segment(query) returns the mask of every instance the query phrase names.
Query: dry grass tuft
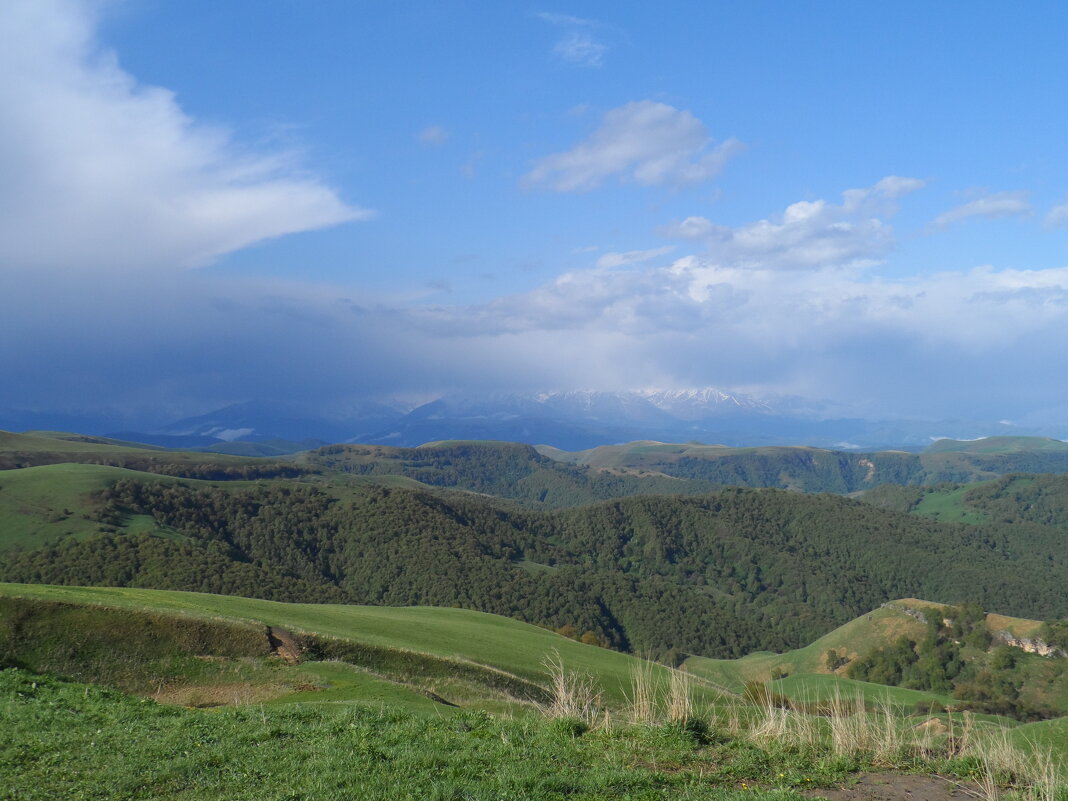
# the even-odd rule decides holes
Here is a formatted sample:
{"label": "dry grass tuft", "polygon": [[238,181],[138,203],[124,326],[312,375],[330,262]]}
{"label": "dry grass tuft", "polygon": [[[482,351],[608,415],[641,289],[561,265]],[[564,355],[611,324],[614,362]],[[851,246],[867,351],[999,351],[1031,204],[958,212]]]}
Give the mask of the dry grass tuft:
{"label": "dry grass tuft", "polygon": [[679,669],[673,669],[671,673],[666,706],[668,719],[673,723],[686,724],[693,715],[693,689],[692,678],[689,673]]}
{"label": "dry grass tuft", "polygon": [[554,651],[543,662],[550,679],[550,703],[543,708],[546,715],[551,718],[567,718],[579,720],[591,727],[602,714],[602,699],[593,676],[579,674],[566,670],[558,652]]}

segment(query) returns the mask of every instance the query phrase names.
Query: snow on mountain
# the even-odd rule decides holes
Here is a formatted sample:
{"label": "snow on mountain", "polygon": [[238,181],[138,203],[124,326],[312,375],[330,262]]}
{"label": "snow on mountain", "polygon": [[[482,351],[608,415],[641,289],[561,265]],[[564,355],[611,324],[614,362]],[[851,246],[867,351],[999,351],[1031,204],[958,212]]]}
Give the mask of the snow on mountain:
{"label": "snow on mountain", "polygon": [[693,389],[669,390],[652,389],[640,391],[636,393],[658,408],[681,420],[698,420],[722,414],[741,413],[772,414],[777,410],[766,400],[743,394],[731,394],[716,388],[708,387]]}

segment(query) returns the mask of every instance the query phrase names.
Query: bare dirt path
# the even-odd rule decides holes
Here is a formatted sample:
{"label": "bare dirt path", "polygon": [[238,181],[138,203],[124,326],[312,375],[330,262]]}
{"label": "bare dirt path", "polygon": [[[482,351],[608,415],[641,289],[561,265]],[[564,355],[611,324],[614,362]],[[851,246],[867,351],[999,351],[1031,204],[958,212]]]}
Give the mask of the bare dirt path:
{"label": "bare dirt path", "polygon": [[860,774],[857,780],[843,787],[814,790],[805,794],[814,799],[824,798],[830,801],[967,801],[983,797],[977,784],[942,777],[891,773]]}

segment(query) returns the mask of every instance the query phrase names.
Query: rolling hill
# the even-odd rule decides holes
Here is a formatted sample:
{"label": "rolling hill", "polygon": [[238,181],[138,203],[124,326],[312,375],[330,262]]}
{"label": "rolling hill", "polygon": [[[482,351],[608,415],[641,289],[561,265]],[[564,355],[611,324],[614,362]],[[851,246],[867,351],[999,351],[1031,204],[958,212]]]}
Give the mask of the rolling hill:
{"label": "rolling hill", "polygon": [[[391,608],[290,604],[183,592],[0,584],[0,714],[4,719],[0,781],[16,796],[241,798],[292,798],[295,784],[303,797],[441,797],[474,797],[677,798],[773,801],[811,796],[816,787],[874,780],[884,788],[929,792],[946,787],[946,780],[859,771],[896,767],[957,777],[969,793],[981,789],[966,780],[989,774],[988,784],[1059,801],[1065,785],[1056,761],[1065,751],[1066,718],[1022,725],[1004,718],[928,712],[939,696],[845,680],[822,670],[812,655],[827,646],[859,650],[884,643],[910,624],[909,600],[883,607],[794,653],[755,655],[731,662],[690,658],[680,672],[507,619],[461,609]],[[747,687],[773,661],[792,670],[790,676]],[[1009,625],[1031,629],[1034,621],[1012,621]]]}
{"label": "rolling hill", "polygon": [[621,445],[601,446],[583,451],[569,452],[542,446],[538,452],[565,463],[596,468],[639,471],[689,479],[698,479],[725,486],[775,487],[806,492],[853,493],[885,484],[912,486],[983,481],[1017,472],[1068,473],[1068,443],[1039,437],[995,437],[967,442],[939,440],[919,454],[900,451],[853,452],[807,447],[767,447],[739,448],[714,445],[637,441]]}
{"label": "rolling hill", "polygon": [[[737,489],[693,497],[638,496],[556,511],[524,510],[484,496],[368,484],[294,480],[199,482],[121,472],[106,466],[57,466],[0,472],[0,517],[13,533],[0,558],[0,579],[23,582],[193,590],[292,601],[403,605],[457,605],[569,630],[620,649],[663,655],[672,650],[711,656],[737,656],[753,650],[795,648],[891,598],[916,595],[954,601],[975,598],[986,606],[1032,617],[1064,616],[1068,565],[1061,530],[1038,524],[972,527],[941,524],[834,496]],[[31,503],[34,492],[54,492],[66,501]],[[71,490],[59,488],[66,479],[77,480]]]}

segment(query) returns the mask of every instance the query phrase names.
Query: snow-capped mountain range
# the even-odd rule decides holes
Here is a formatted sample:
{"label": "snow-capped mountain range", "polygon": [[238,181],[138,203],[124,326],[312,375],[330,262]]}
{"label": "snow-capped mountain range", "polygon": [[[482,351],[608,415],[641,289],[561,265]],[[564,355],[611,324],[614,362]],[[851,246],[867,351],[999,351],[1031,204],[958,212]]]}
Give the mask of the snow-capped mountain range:
{"label": "snow-capped mountain range", "polygon": [[[736,446],[771,445],[808,445],[844,449],[864,448],[923,447],[939,435],[963,439],[1001,434],[1064,436],[1068,431],[1015,427],[1004,422],[970,421],[893,421],[861,419],[831,405],[788,396],[764,397],[707,387],[690,389],[572,390],[474,395],[453,393],[416,406],[389,399],[357,399],[345,411],[326,414],[295,405],[263,401],[240,403],[140,432],[124,431],[121,438],[177,447],[204,447],[217,443],[283,441],[309,448],[307,441],[368,443],[411,447],[436,440],[455,439],[508,440],[575,450],[635,440],[696,441]],[[114,423],[91,426],[88,419],[77,428],[84,434],[115,434]],[[18,416],[0,414],[0,427],[18,431]],[[32,428],[68,428],[48,425],[47,415],[35,415]]]}

